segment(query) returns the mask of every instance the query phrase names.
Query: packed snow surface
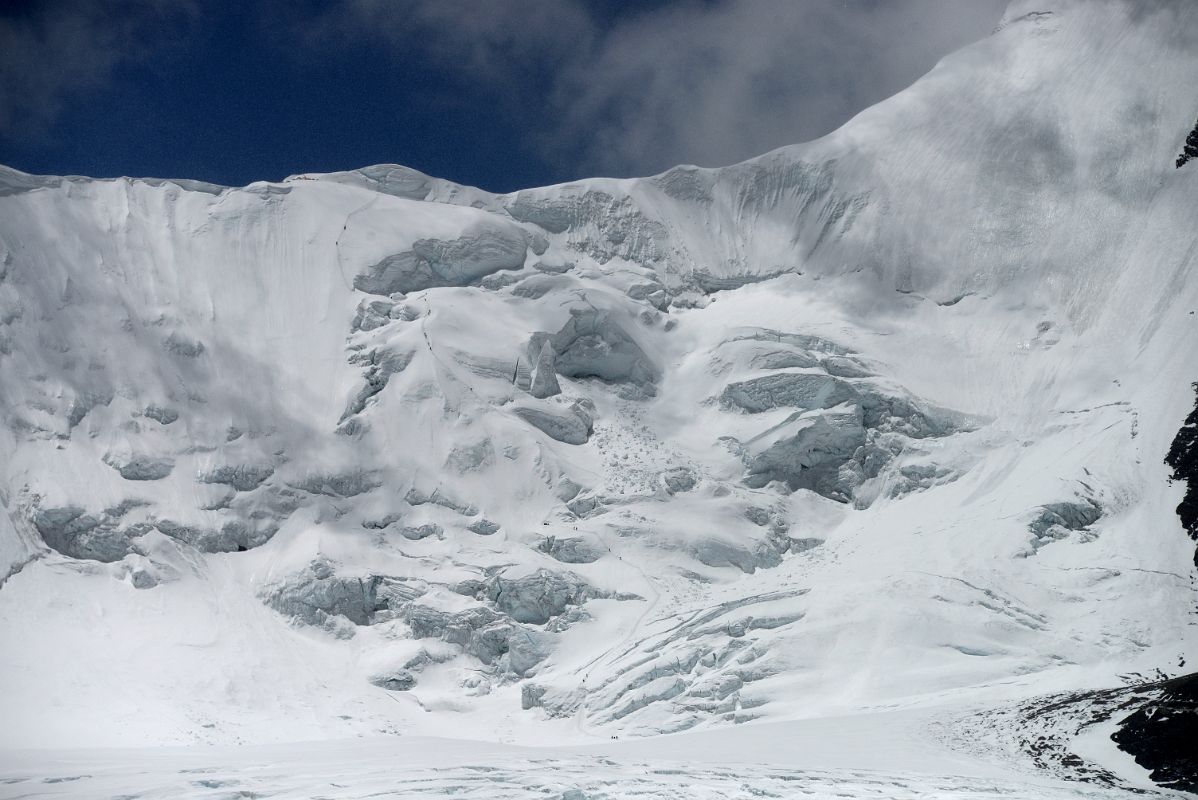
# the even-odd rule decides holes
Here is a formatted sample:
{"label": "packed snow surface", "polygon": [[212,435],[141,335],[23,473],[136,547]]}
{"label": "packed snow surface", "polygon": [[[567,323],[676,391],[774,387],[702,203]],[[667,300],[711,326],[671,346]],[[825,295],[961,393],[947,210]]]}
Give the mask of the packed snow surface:
{"label": "packed snow surface", "polygon": [[[1049,770],[1015,741],[1031,727],[1014,712],[1043,695],[1108,687],[1192,671],[1198,643],[1195,550],[1174,512],[1186,490],[1163,462],[1198,380],[1198,167],[1175,164],[1197,112],[1198,16],[1186,2],[1015,2],[994,35],[945,59],[921,81],[824,138],[719,170],[684,166],[637,181],[597,179],[498,196],[391,165],[228,188],[186,181],[37,177],[0,167],[0,748],[0,794],[152,797],[209,791],[340,797],[380,791],[623,797],[703,785],[711,796],[786,795],[793,779],[818,796],[1073,796],[1061,779],[1099,775],[1084,796],[1151,785],[1091,722],[1052,740],[1078,756]],[[895,751],[877,731],[911,718]],[[344,792],[321,765],[347,758]],[[506,743],[452,746],[426,737]]]}

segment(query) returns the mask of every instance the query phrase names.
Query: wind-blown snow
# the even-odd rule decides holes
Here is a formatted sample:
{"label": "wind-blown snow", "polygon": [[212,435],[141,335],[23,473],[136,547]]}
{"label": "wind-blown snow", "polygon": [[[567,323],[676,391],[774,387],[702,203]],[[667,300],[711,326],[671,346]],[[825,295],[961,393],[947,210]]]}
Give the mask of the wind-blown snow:
{"label": "wind-blown snow", "polygon": [[0,745],[9,748],[271,743],[393,733],[543,744],[915,709],[941,720],[1049,693],[1117,685],[1129,673],[1178,672],[1195,658],[1195,568],[1163,457],[1186,414],[1198,368],[1195,169],[1173,165],[1194,118],[1198,20],[1185,4],[1015,3],[995,35],[943,60],[927,77],[823,139],[719,170],[682,167],[644,180],[591,180],[497,196],[390,165],[231,189],[181,181],[44,178],[0,170],[0,576]]}

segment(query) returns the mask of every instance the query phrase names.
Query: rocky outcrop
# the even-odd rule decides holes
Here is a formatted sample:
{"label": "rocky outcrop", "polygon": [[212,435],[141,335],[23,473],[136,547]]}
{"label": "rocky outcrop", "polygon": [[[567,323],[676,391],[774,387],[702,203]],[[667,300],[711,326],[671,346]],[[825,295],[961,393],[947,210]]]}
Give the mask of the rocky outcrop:
{"label": "rocky outcrop", "polygon": [[[1171,468],[1171,479],[1186,482],[1186,491],[1176,510],[1183,527],[1189,534],[1198,543],[1198,400],[1194,409],[1190,413],[1176,435],[1164,462]],[[1198,548],[1195,548],[1194,562],[1198,566]],[[1198,382],[1192,386],[1198,396]]]}
{"label": "rocky outcrop", "polygon": [[1122,711],[1132,704],[1136,709],[1118,724],[1118,730],[1110,737],[1121,749],[1132,755],[1140,766],[1149,772],[1152,780],[1161,787],[1182,792],[1198,793],[1198,752],[1193,745],[1198,734],[1198,673],[1191,673],[1148,686],[1136,703],[1123,702]]}
{"label": "rocky outcrop", "polygon": [[1175,167],[1179,169],[1191,160],[1198,157],[1198,124],[1196,124],[1187,137],[1180,153],[1175,162]]}

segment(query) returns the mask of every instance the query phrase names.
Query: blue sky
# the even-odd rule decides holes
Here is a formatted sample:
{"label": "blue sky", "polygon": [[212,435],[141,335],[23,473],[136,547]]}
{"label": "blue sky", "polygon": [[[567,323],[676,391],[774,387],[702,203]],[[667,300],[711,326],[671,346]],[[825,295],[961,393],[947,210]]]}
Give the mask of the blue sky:
{"label": "blue sky", "polygon": [[990,32],[1003,12],[1005,0],[712,0],[689,2],[618,2],[610,0],[137,0],[7,1],[0,5],[0,162],[34,173],[187,177],[228,184],[392,162],[499,192],[596,175],[626,176],[656,173],[678,163],[725,164],[830,132],[860,110],[903,88],[949,52]]}

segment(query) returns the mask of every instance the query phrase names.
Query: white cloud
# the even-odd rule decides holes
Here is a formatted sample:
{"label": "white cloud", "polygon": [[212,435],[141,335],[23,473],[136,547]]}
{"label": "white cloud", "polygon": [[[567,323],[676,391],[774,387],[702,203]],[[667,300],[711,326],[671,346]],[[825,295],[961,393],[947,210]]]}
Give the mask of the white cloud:
{"label": "white cloud", "polygon": [[1006,4],[997,0],[911,0],[901,3],[883,3],[775,0],[727,0],[721,3],[670,8],[625,22],[608,33],[593,63],[573,63],[561,82],[554,101],[565,117],[560,133],[566,142],[593,132],[595,139],[584,155],[601,171],[657,171],[680,161],[710,166],[731,163],[777,147],[822,136],[862,109],[897,92],[926,72],[941,56],[990,32]]}
{"label": "white cloud", "polygon": [[678,3],[622,18],[613,26],[596,17],[582,0],[493,0],[484,4],[457,0],[345,0],[323,19],[342,32],[378,35],[391,46],[419,52],[459,79],[479,82],[502,94],[512,112],[536,117],[540,148],[560,164],[611,174],[646,174],[683,162],[723,165],[831,131],[858,111],[898,91],[927,71],[940,57],[992,31],[1007,0],[724,0]]}

